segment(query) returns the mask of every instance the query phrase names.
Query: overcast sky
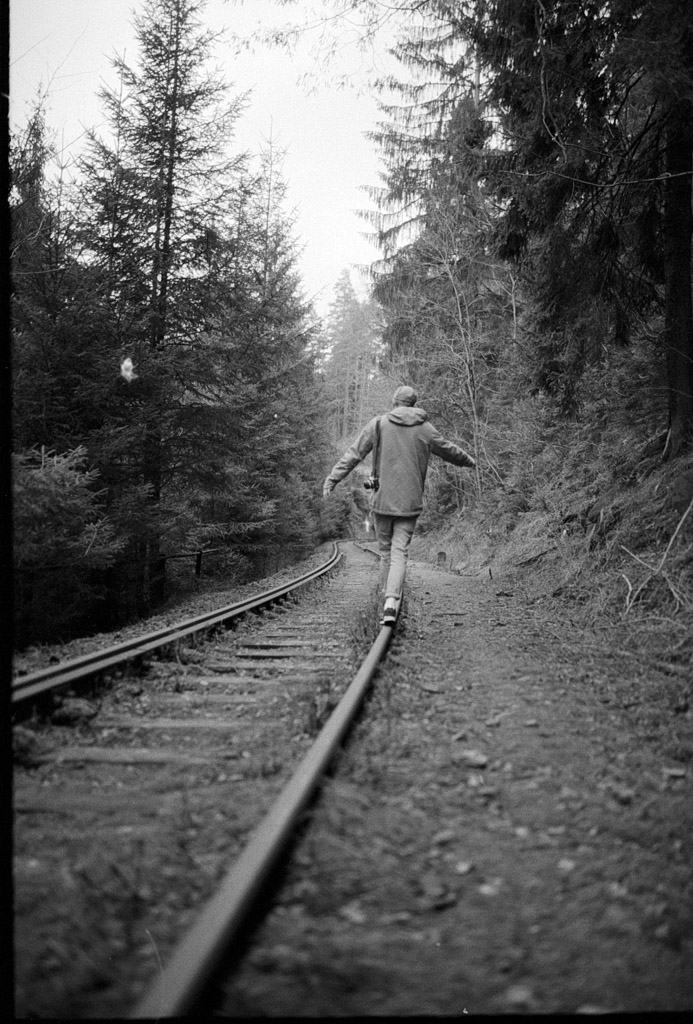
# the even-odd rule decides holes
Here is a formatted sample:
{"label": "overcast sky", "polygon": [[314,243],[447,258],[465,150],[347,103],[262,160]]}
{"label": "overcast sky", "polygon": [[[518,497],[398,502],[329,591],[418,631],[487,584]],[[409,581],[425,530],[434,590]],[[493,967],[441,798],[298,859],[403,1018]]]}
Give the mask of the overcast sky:
{"label": "overcast sky", "polygon": [[[293,57],[265,46],[241,52],[231,45],[218,48],[216,56],[235,94],[252,90],[249,107],[239,123],[234,149],[258,152],[271,133],[279,147],[285,149],[284,175],[289,187],[288,206],[297,213],[297,237],[304,251],[300,264],[306,291],[323,315],[342,269],[378,259],[378,248],[361,236],[370,228],[355,212],[372,205],[360,186],[378,185],[381,165],[377,150],[363,135],[381,119],[374,96],[363,88],[374,64],[386,61],[385,54],[360,53],[346,27],[340,36],[337,56],[329,76],[346,75],[351,85],[342,89],[324,79],[314,61],[318,32],[310,33]],[[85,127],[96,127],[104,120],[96,94],[101,82],[116,85],[108,57],[118,53],[134,64],[137,53],[131,23],[135,0],[10,0],[10,124],[22,125],[30,103],[40,89],[48,92],[48,123],[57,133],[57,144],[69,155],[80,146]],[[285,24],[293,12],[266,0],[209,0],[203,17],[211,29],[227,28],[248,38],[259,28]],[[305,73],[312,74],[313,91],[298,82]],[[358,289],[359,276],[351,275]]]}

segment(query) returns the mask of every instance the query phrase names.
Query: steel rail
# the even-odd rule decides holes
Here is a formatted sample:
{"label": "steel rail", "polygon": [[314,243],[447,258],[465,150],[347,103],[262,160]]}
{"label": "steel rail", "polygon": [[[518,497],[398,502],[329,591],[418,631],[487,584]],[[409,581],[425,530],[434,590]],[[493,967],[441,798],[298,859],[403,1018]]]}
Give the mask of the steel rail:
{"label": "steel rail", "polygon": [[342,557],[335,542],[332,554],[324,564],[283,585],[263,592],[245,600],[214,610],[100,651],[96,651],[14,679],[12,683],[12,704],[23,703],[87,678],[97,675],[107,669],[192,634],[222,623],[277,600],[325,574],[335,567]]}
{"label": "steel rail", "polygon": [[264,886],[284,851],[336,750],[356,715],[393,635],[393,628],[383,626],[360,668],[311,748],[260,824],[250,838],[240,856],[228,872],[214,896],[209,900],[190,930],[174,950],[170,959],[150,989],[131,1013],[129,1019],[176,1017],[191,1013],[215,974],[223,958],[234,953],[233,942],[237,940]]}

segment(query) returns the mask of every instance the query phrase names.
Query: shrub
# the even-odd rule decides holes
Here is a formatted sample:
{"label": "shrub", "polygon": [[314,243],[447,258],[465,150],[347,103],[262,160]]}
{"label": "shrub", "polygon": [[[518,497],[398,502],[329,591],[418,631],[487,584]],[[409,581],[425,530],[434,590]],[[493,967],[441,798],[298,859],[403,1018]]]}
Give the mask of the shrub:
{"label": "shrub", "polygon": [[98,472],[86,468],[86,449],[79,447],[63,454],[33,450],[13,455],[14,622],[16,643],[20,645],[59,638],[63,631],[77,622],[87,620],[94,603],[104,598],[102,590],[94,581],[95,572],[111,565],[123,543],[116,538],[114,528],[99,507],[99,495],[95,488]]}

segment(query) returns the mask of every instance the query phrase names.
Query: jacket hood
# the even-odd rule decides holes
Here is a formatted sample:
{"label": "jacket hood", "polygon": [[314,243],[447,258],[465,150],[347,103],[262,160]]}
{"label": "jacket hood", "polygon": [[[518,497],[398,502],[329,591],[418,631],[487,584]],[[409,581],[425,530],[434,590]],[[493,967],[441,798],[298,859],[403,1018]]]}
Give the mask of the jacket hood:
{"label": "jacket hood", "polygon": [[413,426],[422,424],[428,419],[428,415],[426,411],[421,408],[402,405],[396,407],[386,414],[389,421],[397,425],[404,426]]}

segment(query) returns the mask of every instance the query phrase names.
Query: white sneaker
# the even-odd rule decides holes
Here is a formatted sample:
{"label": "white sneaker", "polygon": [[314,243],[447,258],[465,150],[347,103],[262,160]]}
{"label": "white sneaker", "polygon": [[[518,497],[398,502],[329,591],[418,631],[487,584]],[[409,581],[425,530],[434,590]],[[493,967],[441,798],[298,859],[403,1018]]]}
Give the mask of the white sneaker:
{"label": "white sneaker", "polygon": [[382,625],[394,626],[397,618],[397,608],[396,604],[386,604],[384,608],[382,620]]}

